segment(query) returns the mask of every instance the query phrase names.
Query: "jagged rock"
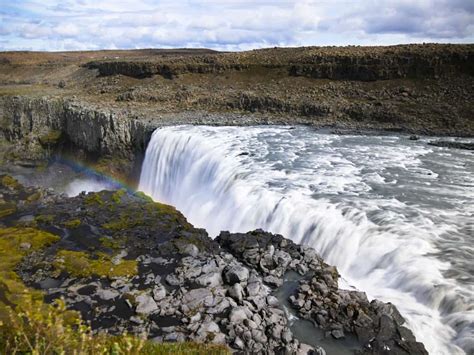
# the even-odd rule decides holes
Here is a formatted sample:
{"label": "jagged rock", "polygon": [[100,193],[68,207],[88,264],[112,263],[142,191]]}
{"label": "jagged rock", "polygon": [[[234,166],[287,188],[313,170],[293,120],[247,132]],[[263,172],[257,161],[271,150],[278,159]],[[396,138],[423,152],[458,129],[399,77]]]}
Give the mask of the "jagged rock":
{"label": "jagged rock", "polygon": [[282,279],[272,275],[270,275],[265,277],[264,277],[263,281],[268,284],[274,287],[278,287],[282,285],[283,284],[283,280]]}
{"label": "jagged rock", "polygon": [[237,302],[241,302],[243,298],[244,294],[244,291],[242,285],[239,283],[237,283],[228,289],[229,296],[236,300]]}
{"label": "jagged rock", "polygon": [[155,301],[159,301],[166,297],[167,293],[165,288],[163,285],[159,284],[157,284],[153,290],[153,297]]}
{"label": "jagged rock", "polygon": [[247,281],[249,277],[249,273],[248,269],[242,266],[238,265],[234,266],[232,266],[224,270],[224,275],[225,279],[228,284],[233,285],[237,283],[241,283]]}
{"label": "jagged rock", "polygon": [[140,295],[136,297],[137,306],[136,309],[137,314],[138,313],[144,314],[146,315],[154,312],[159,309],[156,303],[151,296],[145,295]]}
{"label": "jagged rock", "polygon": [[470,150],[474,150],[474,143],[463,142],[443,141],[432,141],[428,143],[428,144],[433,146],[451,148],[461,149]]}
{"label": "jagged rock", "polygon": [[195,323],[200,321],[201,319],[201,314],[202,313],[198,312],[197,313],[190,317],[189,319],[190,323]]}
{"label": "jagged rock", "polygon": [[245,344],[244,343],[240,337],[236,337],[234,340],[233,344],[236,349],[244,350],[243,349],[245,348]]}
{"label": "jagged rock", "polygon": [[207,287],[214,287],[218,286],[222,284],[222,278],[220,273],[216,272],[210,272],[212,273],[205,274],[199,277],[195,280],[199,285]]}
{"label": "jagged rock", "polygon": [[229,319],[232,323],[237,324],[242,322],[243,320],[248,319],[248,315],[252,313],[245,307],[237,307],[233,309],[232,309],[229,316]]}
{"label": "jagged rock", "polygon": [[279,304],[279,300],[275,297],[271,295],[269,296],[267,296],[266,300],[267,304],[271,307],[275,307]]}
{"label": "jagged rock", "polygon": [[184,304],[186,304],[189,308],[193,309],[203,304],[213,300],[213,296],[209,288],[199,288],[199,289],[195,289],[191,290],[184,295],[183,300]]}
{"label": "jagged rock", "polygon": [[174,274],[168,274],[165,279],[168,284],[172,286],[178,286],[182,284],[183,282],[184,281],[180,279]]}
{"label": "jagged rock", "polygon": [[249,283],[247,286],[246,291],[249,297],[253,298],[254,297],[259,297],[263,296],[267,294],[267,292],[264,288],[263,283],[262,285],[261,281],[257,281],[255,282]]}
{"label": "jagged rock", "polygon": [[98,297],[99,297],[102,299],[107,301],[110,300],[117,298],[120,294],[120,293],[114,290],[108,289],[99,289],[97,292]]}
{"label": "jagged rock", "polygon": [[183,253],[184,253],[191,256],[196,257],[199,253],[199,249],[193,244],[187,244],[183,249]]}
{"label": "jagged rock", "polygon": [[339,339],[344,337],[344,333],[340,330],[336,329],[331,332],[331,334],[335,339]]}

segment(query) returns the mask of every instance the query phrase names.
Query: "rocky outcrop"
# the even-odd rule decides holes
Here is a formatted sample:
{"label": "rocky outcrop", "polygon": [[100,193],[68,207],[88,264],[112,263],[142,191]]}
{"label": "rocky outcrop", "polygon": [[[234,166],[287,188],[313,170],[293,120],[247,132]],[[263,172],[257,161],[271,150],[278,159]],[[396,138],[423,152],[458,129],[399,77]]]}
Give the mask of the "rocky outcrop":
{"label": "rocky outcrop", "polygon": [[263,280],[274,287],[280,287],[283,283],[283,276],[290,271],[298,272],[302,276],[297,289],[289,298],[290,303],[297,311],[300,317],[311,320],[316,326],[324,331],[327,337],[338,339],[344,338],[346,334],[355,335],[363,348],[359,350],[359,354],[380,354],[388,351],[395,354],[428,354],[422,344],[417,342],[409,330],[402,325],[406,322],[392,304],[386,304],[376,300],[369,302],[365,293],[357,291],[340,290],[338,286],[339,275],[336,268],[325,263],[312,248],[297,245],[279,235],[274,235],[260,230],[244,234],[232,234],[223,232],[216,239],[221,246],[228,250],[238,259],[250,267],[258,270],[263,276]]}
{"label": "rocky outcrop", "polygon": [[213,56],[207,57],[199,57],[189,63],[189,59],[185,61],[181,60],[166,61],[164,64],[151,61],[98,61],[90,62],[85,65],[88,69],[97,69],[100,75],[106,76],[119,74],[137,78],[143,78],[150,77],[154,75],[160,75],[167,79],[173,79],[175,76],[186,73],[199,73],[197,74],[222,73],[232,70],[243,70],[248,68],[247,65],[236,63],[230,64],[220,63],[213,60]]}
{"label": "rocky outcrop", "polygon": [[[243,234],[221,233],[215,241],[209,238],[205,230],[193,228],[175,208],[153,202],[142,194],[121,191],[83,194],[73,198],[67,198],[31,188],[24,188],[9,177],[0,176],[0,227],[12,233],[19,228],[49,232],[57,236],[55,242],[41,250],[27,254],[16,270],[28,286],[42,290],[46,303],[62,297],[68,308],[80,312],[96,332],[145,334],[156,342],[193,340],[199,342],[222,343],[241,353],[308,353],[325,354],[324,349],[315,344],[302,344],[292,330],[288,314],[275,293],[286,284],[285,274],[296,271],[301,278],[299,287],[289,296],[290,304],[300,316],[314,321],[314,332],[320,327],[333,342],[351,334],[359,340],[361,353],[378,354],[390,350],[398,354],[426,354],[422,344],[416,342],[411,332],[402,326],[404,320],[392,305],[374,301],[370,303],[362,292],[339,290],[337,269],[326,264],[312,248],[297,245],[285,238],[259,230]],[[21,248],[29,248],[28,240],[22,240]]]}
{"label": "rocky outcrop", "polygon": [[447,141],[437,140],[439,141],[434,141],[427,143],[430,145],[439,147],[452,148],[470,150],[474,150],[474,143],[465,142],[451,141]]}
{"label": "rocky outcrop", "polygon": [[68,142],[78,148],[90,153],[102,155],[115,154],[129,157],[133,146],[144,147],[155,127],[148,128],[145,124],[131,119],[112,110],[102,110],[86,104],[79,104],[72,100],[45,97],[33,98],[22,96],[13,97],[3,97],[0,104],[2,107],[3,123],[0,130],[5,138],[12,142],[19,141],[27,137],[39,140],[43,134],[47,133],[51,130],[56,130],[62,132]]}
{"label": "rocky outcrop", "polygon": [[233,54],[219,53],[190,57],[177,56],[173,58],[165,57],[125,60],[124,59],[95,61],[86,64],[86,68],[97,69],[100,75],[115,75],[119,74],[139,78],[150,77],[154,75],[160,75],[169,79],[184,73],[223,73],[227,71],[240,70],[260,71],[269,69],[282,71],[291,76],[302,76],[319,79],[368,81],[399,79],[404,78],[418,79],[437,78],[442,75],[459,74],[474,75],[474,51],[472,46],[438,45],[428,44],[426,45],[407,45],[384,47],[311,47],[286,49],[260,50],[245,52],[237,56]]}
{"label": "rocky outcrop", "polygon": [[373,81],[380,80],[389,80],[405,78],[417,79],[426,78],[434,78],[455,73],[465,73],[474,76],[474,67],[472,63],[474,59],[474,52],[462,53],[446,53],[440,52],[419,54],[408,50],[404,52],[388,51],[375,55],[358,56],[354,57],[346,56],[329,56],[323,55],[313,56],[308,63],[291,65],[288,70],[291,75],[322,79],[345,80]]}

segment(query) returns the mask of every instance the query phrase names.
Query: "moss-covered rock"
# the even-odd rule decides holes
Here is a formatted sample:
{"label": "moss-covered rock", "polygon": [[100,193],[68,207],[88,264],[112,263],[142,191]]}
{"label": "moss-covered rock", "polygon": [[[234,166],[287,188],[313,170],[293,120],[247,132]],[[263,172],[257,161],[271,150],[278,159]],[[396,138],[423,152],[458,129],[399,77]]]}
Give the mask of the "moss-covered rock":
{"label": "moss-covered rock", "polygon": [[136,275],[138,271],[137,260],[120,260],[114,261],[112,257],[104,253],[98,253],[95,255],[89,255],[85,252],[65,250],[62,250],[58,252],[54,266],[62,271],[65,271],[75,277],[87,277],[94,276],[110,278],[123,277],[130,277]]}
{"label": "moss-covered rock", "polygon": [[38,229],[30,228],[0,228],[0,320],[6,317],[6,305],[15,306],[28,301],[32,297],[37,298],[41,298],[40,294],[33,292],[29,292],[24,284],[15,271],[16,267],[27,254],[41,249],[58,241],[59,237],[47,232]]}
{"label": "moss-covered rock", "polygon": [[45,147],[51,147],[57,145],[61,140],[62,136],[62,132],[58,130],[49,130],[49,131],[41,135],[39,135],[38,139],[41,145]]}
{"label": "moss-covered rock", "polygon": [[51,224],[54,220],[54,215],[48,214],[42,214],[37,216],[36,215],[35,220],[36,222],[44,224]]}
{"label": "moss-covered rock", "polygon": [[22,186],[17,180],[12,177],[8,175],[4,175],[0,180],[1,186],[4,187],[11,189],[18,189],[22,187]]}
{"label": "moss-covered rock", "polygon": [[65,222],[64,221],[64,226],[67,228],[74,229],[80,226],[81,224],[81,220],[79,219],[72,219]]}
{"label": "moss-covered rock", "polygon": [[0,218],[8,216],[14,214],[17,210],[16,204],[14,203],[7,203],[3,202],[5,203],[0,203]]}
{"label": "moss-covered rock", "polygon": [[[227,346],[187,342],[178,344],[168,343],[152,343],[142,336],[136,336],[123,333],[113,336],[103,333],[98,334],[81,318],[81,313],[70,309],[70,305],[58,298],[44,302],[44,293],[25,280],[30,269],[35,278],[49,277],[58,278],[68,275],[78,280],[99,278],[103,279],[128,278],[136,276],[138,272],[138,263],[135,259],[126,261],[121,253],[127,245],[125,237],[90,237],[91,226],[83,223],[95,223],[83,216],[79,217],[75,214],[81,206],[89,206],[83,197],[66,201],[59,197],[48,200],[47,194],[15,184],[13,179],[1,177],[0,193],[4,196],[0,204],[4,215],[2,221],[11,227],[0,227],[0,354],[20,353],[31,354],[73,354],[166,354],[170,352],[180,354],[229,354]],[[78,248],[87,248],[94,238],[98,238],[98,244],[105,249],[113,249],[111,254],[81,250],[68,250],[64,247],[74,245]],[[121,207],[121,199],[126,197],[121,191],[114,196],[112,192],[103,196],[104,204],[114,203]],[[101,204],[94,203],[92,208],[97,216],[108,218],[114,213]],[[37,223],[49,231],[37,228],[12,227],[27,222]],[[64,227],[68,228],[70,241],[50,232],[55,231],[64,236]],[[39,196],[31,200],[32,195]],[[98,213],[103,208],[104,213]]]}

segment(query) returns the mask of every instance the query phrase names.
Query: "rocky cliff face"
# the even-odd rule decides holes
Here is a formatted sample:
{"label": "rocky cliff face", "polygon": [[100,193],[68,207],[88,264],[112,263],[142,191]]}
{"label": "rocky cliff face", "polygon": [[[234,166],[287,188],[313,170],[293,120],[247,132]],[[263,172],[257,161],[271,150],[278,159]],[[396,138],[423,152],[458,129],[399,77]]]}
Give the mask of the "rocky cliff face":
{"label": "rocky cliff face", "polygon": [[338,128],[394,130],[418,134],[474,136],[474,105],[471,98],[474,94],[474,45],[438,45],[428,44],[384,47],[324,47],[278,48],[232,53],[197,51],[118,51],[112,56],[107,52],[55,54],[51,53],[2,53],[0,64],[0,125],[3,136],[10,140],[23,136],[25,131],[35,131],[46,128],[61,130],[72,143],[89,152],[123,155],[146,142],[150,129],[166,124],[196,123],[219,124],[305,124]]}
{"label": "rocky cliff face", "polygon": [[154,75],[160,75],[171,80],[175,76],[187,73],[210,73],[221,74],[227,71],[238,70],[250,70],[279,69],[291,76],[303,76],[318,79],[370,81],[400,79],[404,78],[417,79],[437,78],[442,75],[463,74],[474,75],[474,50],[471,46],[461,47],[446,45],[413,45],[409,46],[375,47],[370,49],[366,47],[314,47],[304,48],[252,51],[237,55],[222,54],[218,53],[196,56],[192,58],[184,57],[173,58],[163,57],[146,59],[142,58],[94,61],[86,64],[87,68],[99,70],[100,75],[115,75],[120,74],[138,78],[150,77]]}
{"label": "rocky cliff face", "polygon": [[97,69],[101,75],[107,76],[119,74],[137,78],[142,78],[151,77],[154,75],[160,75],[167,79],[172,79],[179,74],[192,73],[206,74],[213,73],[223,73],[232,70],[243,70],[248,69],[248,65],[235,63],[231,64],[218,63],[208,59],[206,56],[194,63],[169,63],[165,64],[143,61],[96,61],[88,63],[85,66],[90,69]]}
{"label": "rocky cliff face", "polygon": [[382,80],[389,80],[407,78],[413,79],[436,78],[443,75],[462,73],[474,75],[474,68],[473,64],[474,57],[474,53],[470,52],[461,54],[457,53],[430,53],[418,54],[407,51],[404,53],[393,53],[387,52],[376,56],[370,55],[360,57],[326,56],[316,56],[312,57],[310,62],[304,64],[292,65],[288,68],[290,75],[303,76],[322,79],[371,81]]}
{"label": "rocky cliff face", "polygon": [[115,154],[128,156],[134,145],[143,147],[154,128],[148,128],[136,121],[131,120],[112,111],[102,110],[85,105],[78,104],[71,100],[65,100],[58,98],[33,98],[17,96],[13,97],[3,97],[1,100],[3,123],[0,129],[6,139],[13,142],[21,140],[27,137],[39,137],[51,130],[61,131],[73,145],[88,152],[100,155]]}
{"label": "rocky cliff face", "polygon": [[[210,239],[204,230],[194,228],[175,208],[153,202],[142,194],[131,194],[124,191],[93,193],[67,198],[31,188],[25,188],[8,176],[0,176],[0,241],[22,234],[21,242],[11,252],[19,252],[24,257],[16,268],[23,282],[32,289],[40,290],[46,303],[63,297],[68,309],[79,311],[84,320],[90,321],[93,329],[98,332],[144,334],[156,341],[192,341],[225,344],[234,350],[246,353],[308,353],[325,354],[324,349],[318,346],[318,337],[322,334],[343,350],[342,338],[351,337],[358,339],[353,349],[362,354],[379,354],[389,350],[395,354],[426,354],[424,346],[416,341],[411,332],[403,326],[404,320],[393,305],[369,300],[363,292],[339,290],[337,269],[326,264],[312,248],[296,245],[288,239],[259,230],[243,234],[222,233],[216,240]],[[300,342],[283,307],[287,301],[298,315],[312,321],[315,341],[311,346]],[[0,275],[0,316],[3,302],[15,307],[17,289],[2,280]],[[298,286],[282,299],[277,297],[280,289],[287,287],[287,273],[297,274]],[[26,236],[36,234],[51,236],[40,251]]]}

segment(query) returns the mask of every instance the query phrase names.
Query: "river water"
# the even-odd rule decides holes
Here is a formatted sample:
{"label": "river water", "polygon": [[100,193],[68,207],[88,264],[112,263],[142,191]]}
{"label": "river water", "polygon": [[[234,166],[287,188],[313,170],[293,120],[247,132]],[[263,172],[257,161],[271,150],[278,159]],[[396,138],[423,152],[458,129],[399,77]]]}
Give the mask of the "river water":
{"label": "river water", "polygon": [[154,133],[147,149],[140,180],[139,188],[157,200],[176,206],[196,226],[206,228],[213,238],[222,230],[245,232],[259,227],[315,248],[327,262],[337,266],[346,283],[366,292],[371,297],[394,303],[407,320],[409,326],[432,354],[472,354],[474,349],[474,154],[470,151],[429,146],[426,139],[411,141],[404,137],[393,135],[368,136],[358,135],[337,135],[322,133],[307,127],[225,127],[180,126],[157,129]]}

